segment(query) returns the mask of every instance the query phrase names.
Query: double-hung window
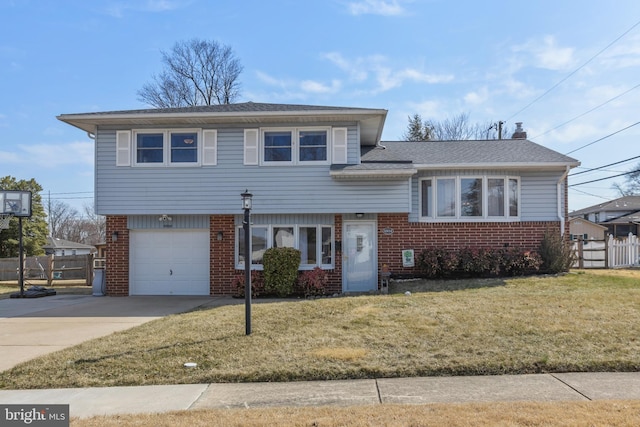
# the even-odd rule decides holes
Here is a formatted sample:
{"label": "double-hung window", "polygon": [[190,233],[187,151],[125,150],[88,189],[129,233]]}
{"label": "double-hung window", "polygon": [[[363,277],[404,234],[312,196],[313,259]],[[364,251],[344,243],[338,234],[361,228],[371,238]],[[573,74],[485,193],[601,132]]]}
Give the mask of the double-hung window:
{"label": "double-hung window", "polygon": [[443,177],[423,178],[419,180],[419,216],[422,221],[439,221],[460,220],[464,221],[477,220],[513,220],[519,218],[519,178],[513,177],[478,177],[456,176],[454,177]]}
{"label": "double-hung window", "polygon": [[[216,164],[217,150],[217,131],[212,129],[168,129],[163,130],[136,130],[132,132],[133,139],[130,131],[117,131],[118,166],[128,166],[127,158],[133,159],[133,166],[208,166]],[[134,153],[130,156],[130,149]]]}
{"label": "double-hung window", "polygon": [[261,134],[262,164],[269,165],[298,164],[319,163],[324,164],[328,162],[330,145],[329,128],[263,128]]}
{"label": "double-hung window", "polygon": [[[329,225],[257,225],[251,227],[251,263],[261,270],[263,256],[266,249],[278,247],[291,247],[299,250],[301,254],[300,270],[311,269],[317,266],[322,268],[329,269],[333,268],[334,253],[335,249],[333,227]],[[237,241],[236,250],[237,268],[244,268],[244,228],[240,226],[237,230]]]}

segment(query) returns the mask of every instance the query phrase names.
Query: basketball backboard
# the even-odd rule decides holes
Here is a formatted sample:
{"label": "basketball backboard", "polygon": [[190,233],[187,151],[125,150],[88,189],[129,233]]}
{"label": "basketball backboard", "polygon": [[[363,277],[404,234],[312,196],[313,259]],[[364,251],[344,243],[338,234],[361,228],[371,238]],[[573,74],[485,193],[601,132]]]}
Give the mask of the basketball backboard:
{"label": "basketball backboard", "polygon": [[31,205],[32,195],[30,191],[0,190],[0,214],[5,215],[12,215],[18,217],[32,217],[32,210]]}

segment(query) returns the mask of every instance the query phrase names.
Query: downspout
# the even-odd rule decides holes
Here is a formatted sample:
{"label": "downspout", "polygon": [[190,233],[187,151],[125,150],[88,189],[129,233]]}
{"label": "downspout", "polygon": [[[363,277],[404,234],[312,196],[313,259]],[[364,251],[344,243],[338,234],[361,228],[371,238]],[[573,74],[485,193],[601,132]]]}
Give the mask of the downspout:
{"label": "downspout", "polygon": [[557,196],[558,216],[560,220],[560,225],[561,237],[563,237],[565,233],[565,221],[563,205],[564,197],[564,192],[560,190],[562,190],[562,186],[568,175],[570,171],[570,167],[566,165],[566,170],[559,179],[557,183]]}

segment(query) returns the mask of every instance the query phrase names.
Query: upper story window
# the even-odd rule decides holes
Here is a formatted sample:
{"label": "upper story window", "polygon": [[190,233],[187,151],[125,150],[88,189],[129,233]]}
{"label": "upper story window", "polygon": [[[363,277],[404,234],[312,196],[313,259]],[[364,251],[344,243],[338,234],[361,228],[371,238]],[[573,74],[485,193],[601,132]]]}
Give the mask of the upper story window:
{"label": "upper story window", "polygon": [[174,131],[169,130],[161,132],[151,131],[135,131],[135,160],[136,165],[144,165],[149,164],[154,165],[173,164],[194,165],[199,163],[199,151],[198,149],[199,131],[184,130]]}
{"label": "upper story window", "polygon": [[420,219],[424,221],[473,220],[513,220],[519,218],[519,178],[513,177],[477,177],[457,176],[455,177],[445,177],[423,178],[419,180],[419,199]]}
{"label": "upper story window", "polygon": [[268,165],[269,164],[279,165],[286,164],[299,164],[312,162],[325,164],[328,163],[329,128],[317,128],[271,129],[267,128],[261,130],[262,164]]}
{"label": "upper story window", "polygon": [[217,164],[217,129],[150,129],[148,130],[116,131],[116,166],[212,166]]}
{"label": "upper story window", "polygon": [[185,133],[179,132],[181,133],[170,133],[171,147],[170,159],[171,163],[198,163],[198,132],[191,132]]}

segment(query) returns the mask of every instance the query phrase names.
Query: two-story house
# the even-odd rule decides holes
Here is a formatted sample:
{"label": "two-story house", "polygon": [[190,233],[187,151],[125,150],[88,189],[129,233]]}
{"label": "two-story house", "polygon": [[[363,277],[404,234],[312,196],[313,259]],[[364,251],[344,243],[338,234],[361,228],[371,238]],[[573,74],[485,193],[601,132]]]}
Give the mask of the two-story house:
{"label": "two-story house", "polygon": [[240,194],[247,190],[253,194],[251,240],[252,268],[260,269],[263,252],[270,247],[291,246],[302,251],[301,269],[323,268],[328,271],[332,292],[358,292],[378,290],[380,269],[386,264],[393,273],[410,273],[416,269],[403,259],[403,250],[437,246],[447,248],[516,246],[535,251],[547,228],[563,234],[567,219],[567,173],[579,162],[525,139],[470,141],[380,142],[387,111],[380,109],[250,103],[239,104],[60,115],[58,119],[86,131],[95,141],[95,211],[107,218],[106,290],[108,295],[232,295],[231,281],[244,270],[244,242]]}

